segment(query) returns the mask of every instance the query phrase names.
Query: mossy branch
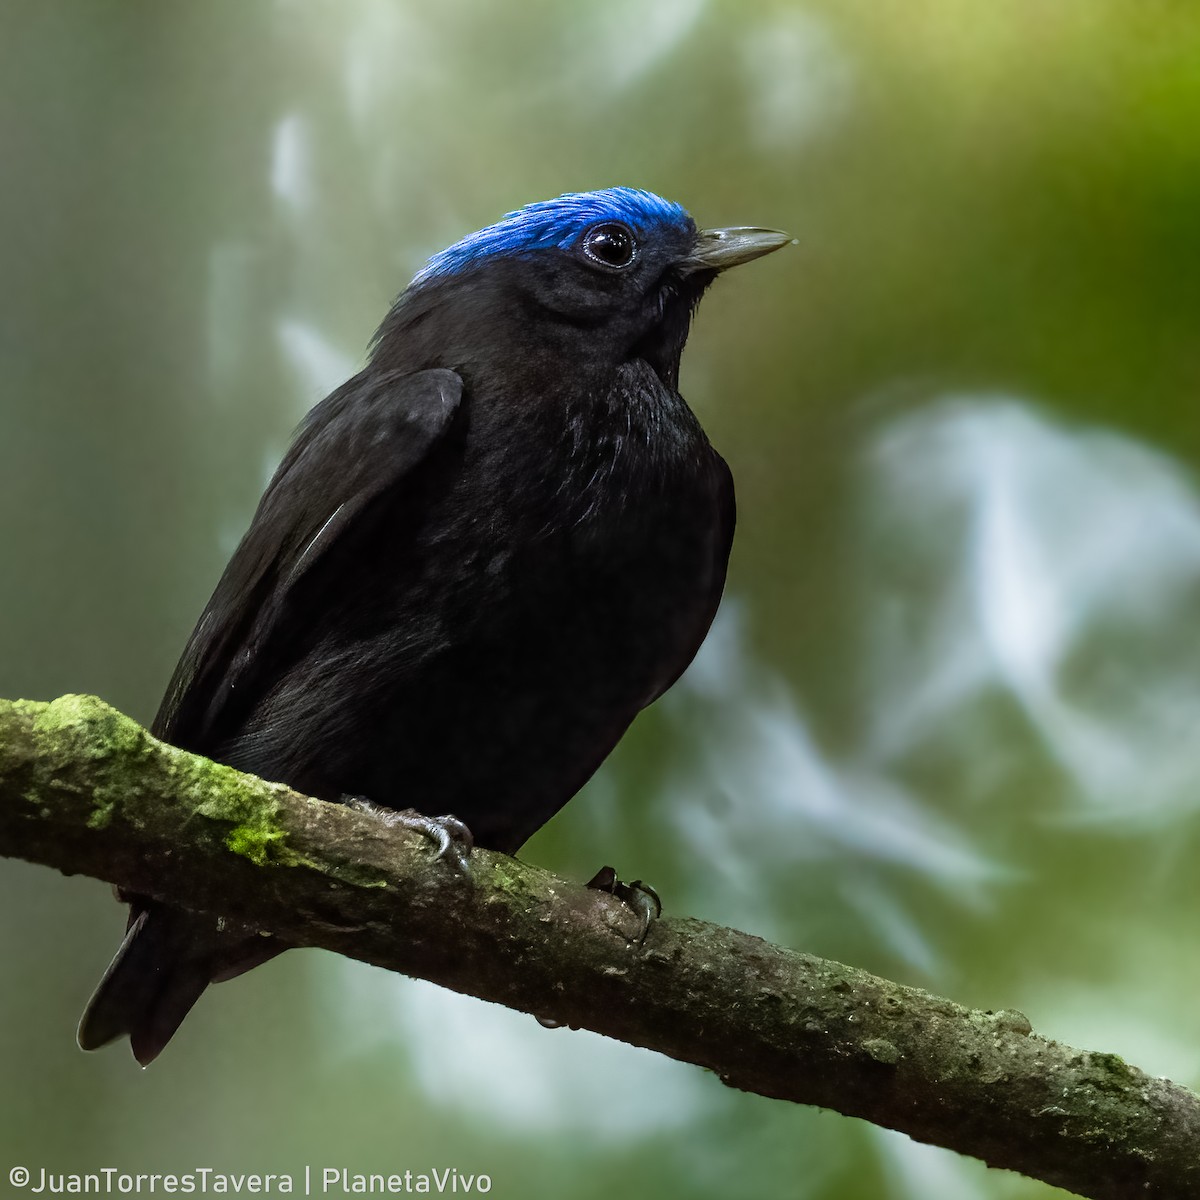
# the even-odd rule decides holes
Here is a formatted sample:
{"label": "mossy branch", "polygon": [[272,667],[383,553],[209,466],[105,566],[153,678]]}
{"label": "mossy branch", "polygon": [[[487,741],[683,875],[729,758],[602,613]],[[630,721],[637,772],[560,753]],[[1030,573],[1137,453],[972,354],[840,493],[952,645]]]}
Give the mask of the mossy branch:
{"label": "mossy branch", "polygon": [[137,724],[94,698],[70,695],[50,704],[0,701],[0,853],[109,881],[129,890],[246,921],[298,945],[317,946],[569,1025],[583,1027],[711,1069],[729,1086],[856,1116],[1100,1200],[1200,1197],[1200,1098],[1167,1080],[1150,1078],[1112,1054],[1082,1052],[1035,1036],[1019,1012],[973,1012],[942,998],[727,929],[688,919],[660,919],[641,947],[629,939],[638,922],[623,903],[506,856],[476,850],[467,874],[431,857],[427,841],[367,814],[302,796],[158,742]]}

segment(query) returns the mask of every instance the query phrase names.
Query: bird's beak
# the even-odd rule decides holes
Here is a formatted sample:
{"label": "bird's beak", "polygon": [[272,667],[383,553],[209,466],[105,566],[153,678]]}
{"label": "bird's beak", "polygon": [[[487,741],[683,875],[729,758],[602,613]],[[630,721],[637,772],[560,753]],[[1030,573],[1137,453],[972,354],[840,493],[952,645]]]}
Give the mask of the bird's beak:
{"label": "bird's beak", "polygon": [[704,270],[720,271],[751,261],[776,250],[793,241],[789,234],[776,230],[752,227],[730,227],[701,230],[698,234],[692,252],[677,265],[686,273]]}

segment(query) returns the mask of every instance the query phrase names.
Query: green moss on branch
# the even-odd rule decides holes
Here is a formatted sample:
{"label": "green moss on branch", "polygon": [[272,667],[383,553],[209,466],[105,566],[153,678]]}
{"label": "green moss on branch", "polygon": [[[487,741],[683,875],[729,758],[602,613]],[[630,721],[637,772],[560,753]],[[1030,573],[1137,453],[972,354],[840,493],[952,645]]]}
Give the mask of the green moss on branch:
{"label": "green moss on branch", "polygon": [[660,919],[642,946],[632,939],[638,920],[620,902],[505,856],[477,850],[466,875],[432,856],[424,839],[358,811],[314,800],[159,743],[135,723],[93,697],[69,696],[49,704],[0,701],[0,853],[103,879],[134,892],[245,921],[297,945],[319,946],[574,1026],[581,1026],[712,1069],[728,1084],[764,1095],[836,1109],[1102,1200],[1200,1196],[1200,1100],[1185,1088],[1147,1076],[1114,1055],[1082,1052],[1035,1036],[1022,1013],[974,1013],[944,999],[727,929],[685,919]]}

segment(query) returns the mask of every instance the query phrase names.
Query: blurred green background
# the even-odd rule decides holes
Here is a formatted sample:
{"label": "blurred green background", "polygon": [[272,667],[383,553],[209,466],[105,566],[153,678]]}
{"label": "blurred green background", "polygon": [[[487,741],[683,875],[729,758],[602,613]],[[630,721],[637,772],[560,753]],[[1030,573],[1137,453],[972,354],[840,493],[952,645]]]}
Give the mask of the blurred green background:
{"label": "blurred green background", "polygon": [[[637,724],[595,781],[522,854],[577,879],[607,862],[658,884],[669,910],[716,920],[990,1008],[1018,1007],[1047,1035],[1125,1055],[1149,1071],[1200,1084],[1198,897],[1200,522],[1200,337],[1200,11],[1182,3],[1093,0],[814,0],[810,3],[318,0],[155,2],[1,0],[0,17],[0,696],[93,692],[148,722],[183,643],[302,412],[354,369],[389,301],[430,253],[527,200],[617,183],[648,187],[687,204],[701,223],[778,225],[801,244],[722,280],[700,309],[682,386],[738,479],[740,527],[723,614],[692,672]],[[102,884],[0,861],[0,1167],[148,1170],[455,1169],[490,1173],[495,1196],[588,1199],[615,1195],[1022,1200],[1062,1193],[843,1118],[734,1093],[701,1071],[315,952],[294,952],[206,996],[162,1059],[143,1074],[122,1048],[86,1057],[73,1046],[74,1023],[124,924]]]}

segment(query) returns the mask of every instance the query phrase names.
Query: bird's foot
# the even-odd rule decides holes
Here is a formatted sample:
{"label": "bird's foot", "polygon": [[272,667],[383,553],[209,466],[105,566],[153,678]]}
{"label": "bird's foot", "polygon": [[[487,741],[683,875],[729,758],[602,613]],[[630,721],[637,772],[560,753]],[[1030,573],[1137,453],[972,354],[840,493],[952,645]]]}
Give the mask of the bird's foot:
{"label": "bird's foot", "polygon": [[639,928],[636,936],[628,940],[640,946],[644,943],[652,923],[661,916],[662,908],[661,901],[655,889],[641,880],[625,883],[619,879],[615,870],[610,866],[603,866],[586,885],[590,889],[603,891],[613,895],[628,906],[639,919]]}
{"label": "bird's foot", "polygon": [[390,827],[400,827],[419,833],[433,841],[437,847],[437,859],[446,858],[463,873],[467,872],[469,859],[474,842],[470,829],[458,818],[449,814],[436,817],[429,816],[414,809],[396,810],[384,808],[361,796],[347,796],[344,802],[350,807],[378,818]]}

